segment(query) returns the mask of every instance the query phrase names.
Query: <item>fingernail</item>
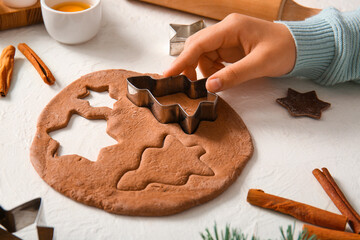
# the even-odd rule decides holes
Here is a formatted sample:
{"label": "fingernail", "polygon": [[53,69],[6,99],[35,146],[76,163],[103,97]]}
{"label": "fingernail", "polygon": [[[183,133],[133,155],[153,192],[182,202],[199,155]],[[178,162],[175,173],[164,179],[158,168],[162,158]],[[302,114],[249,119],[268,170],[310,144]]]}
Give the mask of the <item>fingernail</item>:
{"label": "fingernail", "polygon": [[207,87],[208,91],[212,92],[216,92],[220,90],[222,86],[222,84],[219,78],[215,78],[213,79],[208,79],[207,82]]}

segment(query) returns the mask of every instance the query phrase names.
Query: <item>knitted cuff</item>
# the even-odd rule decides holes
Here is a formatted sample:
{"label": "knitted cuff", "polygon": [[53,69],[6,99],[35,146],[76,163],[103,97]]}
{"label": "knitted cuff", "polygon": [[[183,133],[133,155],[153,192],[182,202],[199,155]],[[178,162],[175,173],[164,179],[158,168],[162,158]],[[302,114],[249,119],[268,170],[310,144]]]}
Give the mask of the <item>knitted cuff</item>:
{"label": "knitted cuff", "polygon": [[295,41],[297,54],[294,69],[288,74],[285,76],[303,76],[312,79],[316,79],[320,77],[328,67],[334,58],[335,46],[334,32],[331,25],[325,20],[320,17],[316,16],[303,21],[282,21],[276,22],[286,25],[290,31]]}

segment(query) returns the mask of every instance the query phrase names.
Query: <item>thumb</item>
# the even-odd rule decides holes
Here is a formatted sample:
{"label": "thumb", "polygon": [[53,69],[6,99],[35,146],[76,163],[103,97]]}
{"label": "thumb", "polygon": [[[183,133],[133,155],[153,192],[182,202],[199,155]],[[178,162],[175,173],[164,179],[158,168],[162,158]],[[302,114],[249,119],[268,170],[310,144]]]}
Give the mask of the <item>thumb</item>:
{"label": "thumb", "polygon": [[216,72],[207,79],[206,86],[207,90],[211,92],[218,92],[232,87],[248,80],[265,76],[265,57],[259,49],[254,49],[252,52],[240,60]]}

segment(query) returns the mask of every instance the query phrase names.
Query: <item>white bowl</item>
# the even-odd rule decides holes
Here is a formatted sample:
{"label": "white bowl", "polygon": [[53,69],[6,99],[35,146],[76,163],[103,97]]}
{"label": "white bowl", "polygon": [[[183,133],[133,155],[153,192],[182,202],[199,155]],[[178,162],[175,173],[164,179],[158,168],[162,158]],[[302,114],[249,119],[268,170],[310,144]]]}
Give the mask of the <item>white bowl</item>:
{"label": "white bowl", "polygon": [[3,3],[7,6],[11,8],[21,8],[28,7],[33,5],[38,1],[36,0],[3,0]]}
{"label": "white bowl", "polygon": [[100,28],[102,14],[101,9],[101,5],[100,0],[77,0],[89,4],[90,8],[82,11],[72,12],[64,12],[55,10],[51,7],[64,2],[68,2],[70,0],[41,0],[41,7],[44,24],[47,31],[51,37],[58,41],[62,43],[69,44],[77,44],[85,42],[91,39],[96,35]]}

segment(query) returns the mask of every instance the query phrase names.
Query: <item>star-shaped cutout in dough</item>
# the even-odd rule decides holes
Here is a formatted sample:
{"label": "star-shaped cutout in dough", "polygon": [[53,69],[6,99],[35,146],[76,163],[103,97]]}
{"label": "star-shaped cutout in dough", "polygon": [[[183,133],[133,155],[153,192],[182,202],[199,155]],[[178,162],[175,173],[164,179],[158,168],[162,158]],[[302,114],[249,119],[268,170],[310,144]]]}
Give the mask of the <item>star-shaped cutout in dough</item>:
{"label": "star-shaped cutout in dough", "polygon": [[205,24],[203,20],[201,20],[189,25],[171,24],[170,23],[170,27],[174,30],[175,34],[171,37],[170,42],[170,55],[173,56],[179,55],[183,50],[186,39],[198,31],[204,28],[205,28]]}
{"label": "star-shaped cutout in dough", "polygon": [[125,191],[139,191],[145,189],[150,183],[157,183],[171,185],[182,185],[186,184],[190,176],[190,175],[213,176],[214,172],[205,163],[200,160],[200,158],[206,151],[199,145],[188,147],[184,145],[174,136],[169,135],[165,138],[163,147],[159,148],[154,148],[150,147],[145,150],[142,155],[140,164],[137,169],[126,172],[121,178],[117,185],[117,189]]}
{"label": "star-shaped cutout in dough", "polygon": [[307,116],[316,119],[321,119],[321,113],[325,110],[331,106],[331,104],[320,100],[318,98],[315,91],[312,91],[304,93],[300,93],[290,88],[289,87],[287,97],[275,99],[279,104],[288,109],[288,110],[291,115],[296,117],[301,116]]}

